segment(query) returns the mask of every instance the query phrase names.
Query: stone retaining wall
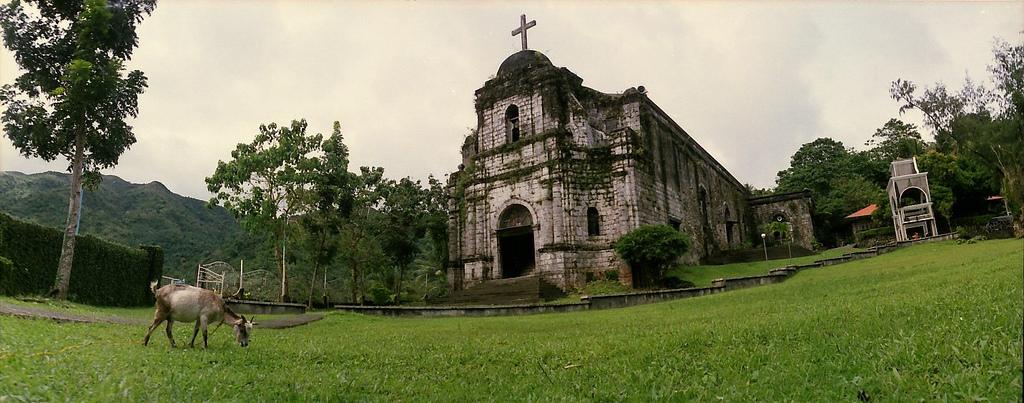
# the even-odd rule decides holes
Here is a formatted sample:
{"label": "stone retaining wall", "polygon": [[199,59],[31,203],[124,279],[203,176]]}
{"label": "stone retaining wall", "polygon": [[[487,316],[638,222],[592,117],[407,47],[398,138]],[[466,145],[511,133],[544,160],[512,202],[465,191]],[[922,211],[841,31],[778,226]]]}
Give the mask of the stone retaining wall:
{"label": "stone retaining wall", "polygon": [[306,310],[306,306],[302,304],[290,303],[281,303],[260,301],[225,299],[225,302],[232,311],[241,314],[303,314]]}
{"label": "stone retaining wall", "polygon": [[335,306],[341,311],[390,316],[496,316],[578,311],[617,308],[713,294],[728,291],[782,282],[802,270],[838,264],[877,256],[915,243],[941,241],[957,238],[955,234],[946,234],[912,241],[889,244],[871,248],[869,250],[849,253],[839,257],[819,260],[813,263],[787,266],[770,270],[768,274],[756,276],[717,279],[708,287],[647,291],[582,297],[580,303],[539,305],[539,304],[495,306],[469,306],[465,307],[449,306],[405,307]]}
{"label": "stone retaining wall", "polygon": [[537,304],[482,306],[437,306],[415,307],[389,306],[361,306],[341,305],[334,307],[338,310],[349,312],[387,316],[412,316],[435,317],[472,316],[496,316],[521,315],[543,313],[570,312],[586,310],[592,307],[587,303],[568,303],[566,304]]}

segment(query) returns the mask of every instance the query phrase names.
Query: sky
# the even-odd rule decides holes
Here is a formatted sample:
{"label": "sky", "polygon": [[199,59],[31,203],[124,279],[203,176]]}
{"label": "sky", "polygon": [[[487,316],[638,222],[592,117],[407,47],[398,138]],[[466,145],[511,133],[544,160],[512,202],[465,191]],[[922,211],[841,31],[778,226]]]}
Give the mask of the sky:
{"label": "sky", "polygon": [[[443,177],[458,168],[460,145],[476,122],[472,97],[506,57],[520,49],[520,39],[510,35],[523,13],[538,24],[529,30],[529,46],[582,77],[586,86],[611,94],[644,84],[650,97],[741,182],[769,188],[800,145],[827,136],[859,149],[890,118],[901,116],[888,91],[892,81],[902,77],[924,86],[941,82],[958,89],[966,77],[987,83],[995,37],[1016,43],[1024,42],[1024,2],[751,2],[651,1],[481,2],[420,2],[163,0],[139,28],[140,42],[128,67],[144,71],[150,86],[140,97],[140,115],[131,121],[138,141],[121,157],[117,167],[102,171],[136,183],[160,182],[176,193],[200,199],[209,199],[204,180],[238,143],[251,141],[261,124],[307,118],[310,133],[330,133],[333,120],[340,121],[355,172],[359,166],[382,166],[389,177]],[[25,172],[66,171],[68,162],[23,158],[5,136],[0,141],[0,169]],[[11,51],[0,49],[0,83],[11,83],[19,73]],[[901,119],[921,125],[920,116],[910,112]]]}

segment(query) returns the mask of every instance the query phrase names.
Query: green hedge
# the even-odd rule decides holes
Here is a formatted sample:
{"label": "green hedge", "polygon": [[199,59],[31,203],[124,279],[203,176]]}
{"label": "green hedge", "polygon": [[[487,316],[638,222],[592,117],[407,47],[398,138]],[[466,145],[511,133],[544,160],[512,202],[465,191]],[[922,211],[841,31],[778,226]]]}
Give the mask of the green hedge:
{"label": "green hedge", "polygon": [[[110,242],[91,236],[78,236],[76,244],[69,294],[71,300],[87,304],[109,306],[133,306],[153,304],[153,297],[148,284],[160,278],[163,270],[163,252],[161,248],[153,246],[134,248]],[[31,294],[47,294],[54,284],[63,235],[62,231],[16,220],[5,214],[0,213],[0,256],[8,257],[14,266],[5,270],[0,263],[0,292],[8,295]]]}
{"label": "green hedge", "polygon": [[890,237],[895,238],[895,231],[893,227],[889,226],[885,227],[881,227],[861,231],[857,233],[857,237],[861,239],[883,237]]}
{"label": "green hedge", "polygon": [[12,261],[0,255],[0,294],[6,294],[4,287],[6,283],[5,278],[13,275],[14,266]]}
{"label": "green hedge", "polygon": [[966,227],[983,227],[987,225],[993,218],[997,216],[996,214],[984,214],[986,215],[981,215],[966,217],[962,217],[953,219],[952,222],[953,227],[961,226]]}
{"label": "green hedge", "polygon": [[895,231],[893,227],[889,226],[885,226],[883,227],[875,228],[858,232],[855,237],[856,245],[858,247],[864,248],[884,244],[895,241]]}

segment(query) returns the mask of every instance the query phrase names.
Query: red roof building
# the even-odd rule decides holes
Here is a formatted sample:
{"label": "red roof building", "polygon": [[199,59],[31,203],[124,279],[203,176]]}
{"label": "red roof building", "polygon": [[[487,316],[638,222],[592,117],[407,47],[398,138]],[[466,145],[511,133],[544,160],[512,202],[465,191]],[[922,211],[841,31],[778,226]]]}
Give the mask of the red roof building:
{"label": "red roof building", "polygon": [[878,204],[871,204],[845,217],[847,219],[854,219],[864,217],[870,217],[878,208]]}

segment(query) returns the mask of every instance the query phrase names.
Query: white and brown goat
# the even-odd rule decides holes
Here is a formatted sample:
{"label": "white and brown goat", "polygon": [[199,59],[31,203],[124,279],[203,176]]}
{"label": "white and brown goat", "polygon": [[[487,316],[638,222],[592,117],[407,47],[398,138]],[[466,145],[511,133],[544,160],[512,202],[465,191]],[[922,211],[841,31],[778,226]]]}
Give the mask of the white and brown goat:
{"label": "white and brown goat", "polygon": [[166,333],[172,347],[176,347],[172,332],[172,325],[173,321],[182,322],[196,322],[190,345],[193,348],[196,337],[201,328],[203,335],[203,347],[207,348],[208,326],[212,324],[228,323],[233,326],[236,340],[243,347],[248,346],[251,331],[255,322],[233,312],[229,309],[219,295],[210,290],[181,284],[173,284],[164,286],[157,290],[155,282],[152,286],[156,300],[156,310],[153,321],[146,334],[142,344],[147,345],[152,333],[162,322],[166,321]]}

